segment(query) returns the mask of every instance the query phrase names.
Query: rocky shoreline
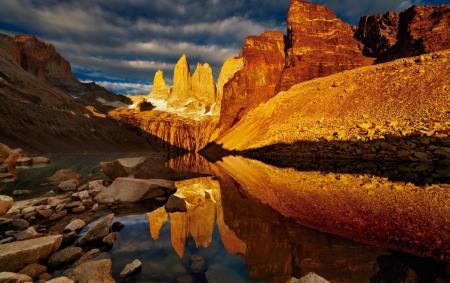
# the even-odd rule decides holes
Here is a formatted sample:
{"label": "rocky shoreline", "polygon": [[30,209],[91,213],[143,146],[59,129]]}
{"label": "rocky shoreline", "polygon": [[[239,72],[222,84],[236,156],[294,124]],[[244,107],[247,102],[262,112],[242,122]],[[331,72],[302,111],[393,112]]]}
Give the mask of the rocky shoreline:
{"label": "rocky shoreline", "polygon": [[[178,196],[175,201],[171,199],[176,190],[172,181],[152,179],[138,179],[131,177],[116,178],[130,167],[140,164],[139,157],[100,163],[106,176],[117,176],[111,180],[97,179],[82,183],[80,175],[76,172],[64,169],[59,170],[47,180],[54,185],[55,190],[42,197],[14,203],[13,198],[0,195],[0,282],[93,282],[115,282],[111,274],[111,259],[94,259],[102,253],[111,249],[123,226],[121,222],[114,222],[114,211],[119,211],[134,203],[145,201],[155,202],[158,207],[167,202],[167,211],[183,211],[187,205]],[[135,260],[126,266],[119,277],[126,277],[137,272],[140,268],[139,260]]]}

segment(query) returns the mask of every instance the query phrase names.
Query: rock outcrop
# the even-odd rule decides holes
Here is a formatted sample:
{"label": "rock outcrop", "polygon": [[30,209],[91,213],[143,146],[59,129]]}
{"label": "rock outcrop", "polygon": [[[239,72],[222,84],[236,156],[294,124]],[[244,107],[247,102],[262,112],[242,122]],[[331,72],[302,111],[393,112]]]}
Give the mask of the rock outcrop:
{"label": "rock outcrop", "polygon": [[186,55],[183,54],[175,66],[173,80],[173,89],[171,90],[166,86],[161,70],[155,74],[154,89],[149,97],[150,101],[154,100],[158,103],[165,102],[165,107],[169,108],[172,112],[175,112],[181,115],[193,115],[201,116],[207,114],[212,114],[212,109],[217,102],[216,95],[216,88],[211,67],[206,63],[202,64],[198,64],[192,76],[191,76],[189,64]]}
{"label": "rock outcrop", "polygon": [[223,98],[223,91],[224,87],[234,76],[234,75],[244,67],[244,61],[242,57],[234,57],[226,60],[223,65],[220,72],[217,82],[217,91],[216,104],[214,108],[214,115],[219,116],[220,114],[222,98]]}
{"label": "rock outcrop", "polygon": [[[40,40],[32,36],[26,35],[16,35],[13,39],[17,45],[20,56],[16,62],[25,70],[43,81],[47,82],[57,88],[79,99],[82,103],[95,106],[101,110],[106,111],[111,108],[131,104],[131,100],[124,96],[117,95],[94,83],[82,83],[76,79],[72,72],[70,63],[56,51],[55,47],[51,44]],[[18,57],[15,52],[13,57]]]}
{"label": "rock outcrop", "polygon": [[[361,68],[299,84],[282,93],[251,111],[231,130],[219,142],[225,149],[241,151],[255,149],[254,154],[278,156],[282,158],[305,156],[311,157],[373,160],[429,162],[433,160],[448,159],[449,155],[448,142],[450,100],[448,98],[450,79],[450,70],[448,66],[450,50],[412,58],[400,59],[392,62]],[[441,172],[435,176],[445,176]]]}
{"label": "rock outcrop", "polygon": [[450,48],[450,5],[446,4],[436,6],[426,6],[416,5],[399,14],[391,12],[383,15],[379,14],[370,16],[362,17],[355,35],[364,45],[364,52],[366,55],[376,57],[378,61],[382,62],[404,57],[416,56],[426,53],[434,52]]}
{"label": "rock outcrop", "polygon": [[333,11],[322,5],[309,3],[305,1],[297,0],[292,0],[289,9],[287,22],[288,26],[286,49],[286,64],[276,92],[289,89],[291,86],[301,82],[343,71],[371,64],[373,61],[363,56],[358,46],[358,42],[354,39],[352,27],[348,24],[337,18]]}
{"label": "rock outcrop", "polygon": [[87,110],[85,105],[81,104],[64,91],[51,85],[22,68],[18,63],[18,54],[22,54],[14,38],[4,35],[0,35],[0,94],[2,98],[0,105],[0,140],[11,146],[24,148],[29,151],[51,151],[56,152],[60,151],[87,150],[101,150],[106,151],[111,149],[141,147],[145,143],[145,139],[126,129],[111,119],[97,117]]}
{"label": "rock outcrop", "polygon": [[144,180],[146,179],[123,178],[117,178],[110,186],[102,190],[94,199],[99,203],[134,203],[146,200],[169,195],[175,190],[174,183],[170,181],[158,179],[152,179]]}
{"label": "rock outcrop", "polygon": [[[197,102],[192,105],[195,108],[204,106],[204,113],[209,113],[216,102],[216,88],[212,71],[210,65],[206,63],[202,64],[199,63],[197,66],[191,79],[190,98]],[[196,107],[196,103],[201,104]]]}
{"label": "rock outcrop", "polygon": [[368,65],[374,62],[380,62],[442,50],[450,48],[449,21],[450,5],[430,6],[414,6],[401,14],[393,13],[363,17],[356,31],[348,24],[338,19],[332,11],[322,5],[314,4],[301,0],[291,0],[287,21],[288,29],[287,34],[283,39],[283,34],[275,32],[265,33],[258,37],[247,37],[241,56],[244,61],[244,66],[224,87],[223,97],[221,105],[221,115],[217,130],[211,140],[219,139],[231,127],[237,123],[248,111],[276,95],[279,91],[284,91],[301,82]]}
{"label": "rock outcrop", "polygon": [[221,106],[220,118],[215,135],[220,136],[233,125],[238,121],[251,109],[274,96],[285,62],[285,46],[283,33],[279,32],[266,32],[258,36],[250,36],[245,41],[241,56],[244,62],[244,66],[241,70],[234,74],[233,78],[224,85]]}
{"label": "rock outcrop", "polygon": [[168,100],[168,105],[176,108],[180,108],[185,106],[188,102],[191,86],[191,82],[190,67],[185,54],[184,53],[176,64],[174,68],[173,81],[173,89],[171,94]]}
{"label": "rock outcrop", "polygon": [[54,235],[23,241],[19,241],[7,244],[0,245],[0,271],[17,271],[30,264],[39,262],[40,260],[48,258],[50,255],[58,250],[61,244],[63,236],[59,235]]}
{"label": "rock outcrop", "polygon": [[287,36],[280,32],[266,32],[259,36],[251,36],[246,39],[241,56],[244,61],[244,68],[235,75],[224,87],[221,109],[221,115],[217,131],[213,137],[220,137],[250,110],[276,95],[279,91],[286,90],[297,83],[315,78],[329,75],[338,72],[370,64],[373,60],[363,57],[359,49],[357,40],[353,38],[353,32],[351,26],[336,18],[335,13],[321,5],[309,3],[305,1],[292,0],[288,14],[288,29]]}
{"label": "rock outcrop", "polygon": [[150,99],[165,100],[167,100],[171,92],[171,91],[170,87],[166,85],[164,74],[162,70],[158,70],[155,74],[153,82],[153,86],[149,96]]}

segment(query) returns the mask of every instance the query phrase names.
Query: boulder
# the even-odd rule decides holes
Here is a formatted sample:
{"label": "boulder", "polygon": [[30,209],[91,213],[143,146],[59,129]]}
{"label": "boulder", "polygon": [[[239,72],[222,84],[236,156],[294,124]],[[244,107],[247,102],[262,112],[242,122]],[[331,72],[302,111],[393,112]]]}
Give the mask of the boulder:
{"label": "boulder", "polygon": [[46,283],[73,283],[75,282],[71,279],[67,277],[63,276],[59,277],[58,277],[45,282]]}
{"label": "boulder", "polygon": [[118,159],[113,161],[109,161],[101,162],[100,166],[102,170],[106,176],[113,180],[120,177],[127,177],[133,174],[134,171],[136,171],[137,167],[142,164],[146,161],[146,157],[137,157],[135,158],[126,158]]}
{"label": "boulder", "polygon": [[153,110],[156,107],[153,104],[144,100],[145,101],[143,101],[137,105],[136,110],[136,111],[140,112],[144,112]]}
{"label": "boulder", "polygon": [[47,272],[47,267],[36,263],[34,263],[25,267],[18,272],[18,273],[23,274],[29,276],[33,279],[35,279],[39,277],[41,275]]}
{"label": "boulder", "polygon": [[48,261],[48,265],[53,269],[57,269],[56,268],[65,266],[72,263],[80,258],[83,254],[83,250],[79,247],[67,247],[57,252],[52,255],[51,256]]}
{"label": "boulder", "polygon": [[70,180],[80,180],[80,175],[77,173],[71,170],[63,169],[61,169],[48,178],[49,181],[53,183],[59,183]]}
{"label": "boulder", "polygon": [[85,221],[84,221],[80,219],[75,219],[70,222],[70,223],[65,226],[64,231],[75,231],[79,230],[85,226],[86,225]]}
{"label": "boulder", "polygon": [[142,266],[142,262],[140,260],[136,259],[130,263],[126,265],[120,273],[120,277],[123,278],[125,278],[137,273],[141,271]]}
{"label": "boulder", "polygon": [[331,282],[327,280],[316,274],[312,272],[311,272],[306,275],[300,278],[300,279],[296,278],[292,278],[286,283],[329,283]]}
{"label": "boulder", "polygon": [[160,179],[144,179],[122,178],[117,178],[111,185],[103,190],[95,197],[95,201],[99,203],[112,203],[116,202],[123,203],[133,203],[138,202],[172,193],[175,189],[174,182]]}
{"label": "boulder", "polygon": [[16,240],[20,241],[34,238],[38,237],[40,235],[36,230],[34,227],[30,227],[25,230],[17,232],[14,236],[15,236]]}
{"label": "boulder", "polygon": [[193,254],[190,259],[190,263],[189,267],[191,272],[195,274],[202,274],[206,272],[206,264],[205,259],[201,256],[197,255]]}
{"label": "boulder", "polygon": [[21,157],[16,160],[16,166],[31,166],[32,164],[32,158],[28,157]]}
{"label": "boulder", "polygon": [[65,192],[70,191],[75,191],[77,187],[80,183],[78,179],[72,179],[64,181],[60,183],[59,182],[58,188],[63,191]]}
{"label": "boulder", "polygon": [[11,197],[3,195],[0,195],[0,216],[6,214],[13,205],[14,201]]}
{"label": "boulder", "polygon": [[181,212],[187,212],[187,207],[185,199],[175,195],[171,195],[165,205],[165,209],[168,213]]}
{"label": "boulder", "polygon": [[23,219],[16,219],[0,218],[0,231],[9,231],[7,230],[19,231],[27,229],[29,226],[29,222]]}
{"label": "boulder", "polygon": [[92,260],[93,259],[99,255],[100,255],[101,251],[98,249],[95,248],[90,250],[81,256],[73,265],[74,266],[76,266],[88,261]]}
{"label": "boulder", "polygon": [[50,159],[46,157],[42,157],[36,156],[38,157],[32,157],[32,164],[35,165],[49,164],[50,163]]}
{"label": "boulder", "polygon": [[86,283],[93,283],[97,282],[108,283],[115,283],[115,281],[112,277],[111,273],[112,263],[110,259],[104,259],[100,260],[87,261],[65,272],[66,276],[73,279],[75,282]]}
{"label": "boulder", "polygon": [[112,247],[114,243],[117,239],[119,235],[119,233],[117,232],[112,232],[110,233],[102,239],[102,242],[106,244],[107,246]]}
{"label": "boulder", "polygon": [[0,245],[0,265],[3,271],[16,271],[30,264],[40,262],[38,261],[48,258],[52,254],[59,249],[62,241],[62,235],[53,235],[29,240],[21,241]]}
{"label": "boulder", "polygon": [[33,281],[31,277],[23,274],[21,274],[10,272],[0,272],[0,283],[20,283],[31,282]]}
{"label": "boulder", "polygon": [[90,228],[85,233],[81,235],[80,239],[78,240],[76,244],[80,246],[90,242],[101,240],[107,235],[109,234],[109,228],[114,217],[114,214],[110,214],[106,216],[91,224]]}

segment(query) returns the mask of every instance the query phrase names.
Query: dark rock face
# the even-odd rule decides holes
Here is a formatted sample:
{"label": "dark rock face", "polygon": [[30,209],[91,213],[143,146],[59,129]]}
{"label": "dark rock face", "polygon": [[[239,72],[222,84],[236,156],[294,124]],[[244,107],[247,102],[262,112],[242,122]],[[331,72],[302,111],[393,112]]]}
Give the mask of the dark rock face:
{"label": "dark rock face", "polygon": [[38,78],[79,99],[82,103],[96,106],[101,110],[107,110],[106,107],[112,107],[114,103],[131,104],[131,100],[124,96],[120,96],[113,93],[94,83],[82,83],[76,79],[71,70],[71,66],[69,62],[57,52],[55,48],[52,44],[44,42],[32,36],[26,35],[17,35],[11,40],[17,45],[17,51],[13,49],[16,62],[25,70]]}
{"label": "dark rock face", "polygon": [[370,16],[365,16],[361,18],[356,32],[354,36],[364,44],[364,55],[376,57],[386,53],[397,41],[397,37],[399,21],[399,14],[394,12],[390,12],[385,14],[378,14]]}
{"label": "dark rock face", "polygon": [[376,57],[379,62],[383,62],[405,57],[415,56],[427,53],[434,52],[450,48],[450,5],[444,4],[439,6],[414,6],[399,14],[391,12],[383,15],[378,14],[361,18],[355,37],[361,41],[364,45],[364,55]]}

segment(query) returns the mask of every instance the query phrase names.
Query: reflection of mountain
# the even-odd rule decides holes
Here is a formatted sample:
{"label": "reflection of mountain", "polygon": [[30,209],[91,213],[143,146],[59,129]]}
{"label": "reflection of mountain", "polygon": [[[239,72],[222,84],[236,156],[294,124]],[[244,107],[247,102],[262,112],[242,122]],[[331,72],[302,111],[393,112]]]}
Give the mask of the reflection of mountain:
{"label": "reflection of mountain", "polygon": [[[197,247],[205,248],[213,246],[212,237],[215,223],[217,223],[220,238],[227,252],[240,255],[244,260],[252,280],[268,282],[285,282],[292,277],[300,277],[309,272],[314,272],[333,282],[385,282],[386,274],[401,281],[412,274],[426,280],[422,282],[433,282],[439,273],[443,272],[445,265],[431,261],[391,253],[385,250],[355,243],[349,240],[303,227],[286,218],[282,214],[292,217],[296,220],[309,220],[308,226],[349,237],[349,231],[353,231],[357,240],[380,241],[376,243],[394,246],[391,242],[381,243],[380,234],[391,233],[397,228],[399,234],[408,232],[409,226],[414,226],[419,222],[429,228],[424,218],[412,219],[405,212],[388,207],[383,207],[385,214],[373,218],[375,222],[366,224],[374,226],[374,230],[380,229],[378,233],[363,225],[360,218],[354,218],[364,213],[370,215],[376,212],[382,212],[382,206],[370,207],[364,200],[374,202],[373,197],[378,197],[381,204],[389,203],[381,188],[373,188],[375,196],[370,193],[369,185],[356,189],[351,184],[360,185],[364,178],[350,175],[335,175],[306,172],[302,173],[294,170],[277,168],[254,161],[241,158],[227,157],[224,161],[209,165],[209,172],[218,177],[205,177],[176,182],[178,196],[185,198],[188,204],[188,213],[167,213],[163,207],[147,214],[151,238],[161,241],[162,226],[170,224],[171,245],[179,257],[188,253],[188,244],[190,237]],[[401,206],[408,205],[414,209],[413,205],[402,198],[412,194],[412,201],[418,201],[412,186],[408,185],[403,191],[393,198]],[[193,156],[187,156],[171,163],[187,170],[191,162],[199,159]],[[384,227],[391,225],[399,225],[393,221],[403,216],[410,224],[402,226]],[[361,239],[357,237],[364,234],[361,229],[367,229],[372,237]],[[380,178],[371,178],[371,182],[377,179],[382,187]],[[300,186],[308,179],[308,186]],[[353,217],[355,221],[342,222]],[[192,168],[205,168],[205,166],[196,166]],[[430,271],[430,264],[434,266]]]}
{"label": "reflection of mountain", "polygon": [[159,235],[162,227],[167,221],[170,221],[171,237],[172,245],[177,254],[183,258],[188,237],[192,237],[197,247],[207,248],[211,243],[215,223],[217,222],[220,236],[228,252],[237,254],[245,252],[245,246],[224,223],[221,202],[220,188],[218,182],[212,178],[197,178],[188,180],[176,182],[177,191],[177,195],[181,196],[186,200],[188,211],[185,213],[180,212],[174,213],[167,213],[163,207],[147,214],[149,222],[149,226],[151,237],[155,240],[159,239]]}
{"label": "reflection of mountain", "polygon": [[[314,172],[302,172],[291,169],[282,169],[267,165],[260,162],[239,157],[226,157],[223,161],[216,163],[218,167],[240,184],[241,190],[278,211],[285,216],[294,219],[300,223],[309,227],[362,242],[406,251],[421,255],[444,258],[449,256],[450,227],[447,222],[450,218],[449,193],[445,186],[437,186],[421,187],[410,184],[393,183],[384,178],[365,175],[357,175]],[[234,209],[226,209],[226,213]]]}

